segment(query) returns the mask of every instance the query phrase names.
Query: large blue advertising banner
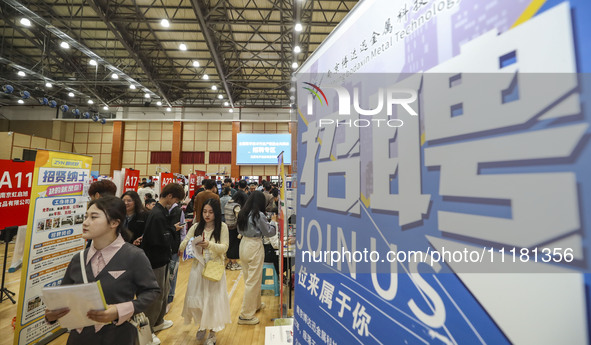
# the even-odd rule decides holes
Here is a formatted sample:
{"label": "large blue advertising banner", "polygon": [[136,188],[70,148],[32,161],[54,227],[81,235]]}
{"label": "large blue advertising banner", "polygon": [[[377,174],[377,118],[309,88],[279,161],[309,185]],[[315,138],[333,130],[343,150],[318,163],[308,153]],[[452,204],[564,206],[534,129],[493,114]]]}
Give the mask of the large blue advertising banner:
{"label": "large blue advertising banner", "polygon": [[591,42],[591,2],[584,0],[377,0],[361,2],[298,71],[298,188],[294,344],[588,344],[591,339],[591,259],[588,252],[591,248],[591,106]]}

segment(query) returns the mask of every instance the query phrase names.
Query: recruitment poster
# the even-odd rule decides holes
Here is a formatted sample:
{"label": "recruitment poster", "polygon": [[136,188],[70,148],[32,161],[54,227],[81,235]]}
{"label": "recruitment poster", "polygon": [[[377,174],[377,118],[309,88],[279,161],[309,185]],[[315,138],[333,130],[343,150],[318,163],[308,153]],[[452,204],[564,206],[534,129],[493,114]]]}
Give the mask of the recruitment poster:
{"label": "recruitment poster", "polygon": [[26,224],[27,220],[30,201],[30,194],[32,185],[34,162],[30,161],[24,161],[0,160],[0,166],[2,166],[2,175],[0,179],[0,230],[10,226],[18,226]]}
{"label": "recruitment poster", "polygon": [[591,3],[587,0],[377,0],[360,2],[297,72],[298,112],[298,172],[297,249],[294,344],[590,344],[591,256],[591,106],[591,41]]}
{"label": "recruitment poster", "polygon": [[26,240],[18,302],[14,344],[35,344],[60,329],[58,325],[47,325],[44,320],[45,308],[41,298],[41,291],[43,287],[60,285],[68,265],[73,255],[83,249],[82,228],[87,205],[92,157],[52,151],[38,150],[32,178],[32,187]]}

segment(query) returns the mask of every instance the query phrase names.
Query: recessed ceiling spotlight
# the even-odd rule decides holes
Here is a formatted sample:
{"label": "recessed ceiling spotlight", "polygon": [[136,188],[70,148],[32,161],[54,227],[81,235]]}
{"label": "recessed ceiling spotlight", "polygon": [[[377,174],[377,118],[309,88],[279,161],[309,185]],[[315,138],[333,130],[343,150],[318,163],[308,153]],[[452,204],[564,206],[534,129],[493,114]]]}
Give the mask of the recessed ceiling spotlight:
{"label": "recessed ceiling spotlight", "polygon": [[20,99],[17,101],[19,104],[24,104],[24,100]]}
{"label": "recessed ceiling spotlight", "polygon": [[170,26],[170,24],[168,20],[166,19],[162,19],[160,23],[162,25],[160,26],[166,27],[166,28]]}
{"label": "recessed ceiling spotlight", "polygon": [[296,23],[294,27],[294,30],[297,32],[301,32],[303,29],[303,27],[301,23]]}
{"label": "recessed ceiling spotlight", "polygon": [[218,90],[217,89],[217,86],[215,85],[214,85],[210,88],[214,91]]}
{"label": "recessed ceiling spotlight", "polygon": [[103,108],[103,110],[107,111],[108,109],[109,111],[109,108],[106,104]]}
{"label": "recessed ceiling spotlight", "polygon": [[179,45],[179,49],[182,51],[186,51],[187,49],[187,48],[186,44],[182,43]]}
{"label": "recessed ceiling spotlight", "polygon": [[234,111],[234,109],[230,108],[229,111],[231,113],[235,112]]}
{"label": "recessed ceiling spotlight", "polygon": [[68,95],[70,97],[74,97],[75,96],[73,92],[69,92]]}
{"label": "recessed ceiling spotlight", "polygon": [[25,76],[26,76],[25,72],[21,71],[19,71],[17,72],[18,76],[24,77]]}
{"label": "recessed ceiling spotlight", "polygon": [[294,48],[294,52],[296,53],[300,53],[301,51],[301,50],[300,46],[295,46]]}
{"label": "recessed ceiling spotlight", "polygon": [[157,106],[162,106],[162,102],[161,101],[157,101],[156,105],[157,103]]}
{"label": "recessed ceiling spotlight", "polygon": [[135,88],[136,90],[136,86],[132,84],[130,85],[130,89],[134,90]]}
{"label": "recessed ceiling spotlight", "polygon": [[209,80],[209,76],[206,74],[204,74],[203,77],[204,80]]}
{"label": "recessed ceiling spotlight", "polygon": [[166,109],[167,112],[171,112],[173,110],[169,107],[167,108]]}
{"label": "recessed ceiling spotlight", "polygon": [[146,98],[150,98],[150,94],[149,93],[145,93],[144,97]]}
{"label": "recessed ceiling spotlight", "polygon": [[217,97],[219,98],[217,99],[223,99],[223,97],[220,93]]}
{"label": "recessed ceiling spotlight", "polygon": [[20,23],[25,26],[30,27],[31,25],[31,23],[29,19],[25,18],[21,18]]}
{"label": "recessed ceiling spotlight", "polygon": [[48,88],[52,88],[53,84],[52,86],[52,83],[48,82],[44,85]]}
{"label": "recessed ceiling spotlight", "polygon": [[295,87],[291,87],[290,90],[290,92],[295,92]]}
{"label": "recessed ceiling spotlight", "polygon": [[229,106],[229,102],[225,101],[227,102],[224,102],[224,106],[227,106],[225,107]]}
{"label": "recessed ceiling spotlight", "polygon": [[97,62],[93,59],[92,58],[89,62],[90,65],[97,66]]}
{"label": "recessed ceiling spotlight", "polygon": [[199,61],[195,60],[193,62],[193,67],[200,67],[200,65]]}
{"label": "recessed ceiling spotlight", "polygon": [[294,101],[295,100],[295,96],[291,96],[290,99],[290,100]]}
{"label": "recessed ceiling spotlight", "polygon": [[292,64],[292,68],[295,69],[299,68],[298,67],[298,63],[297,62],[293,62]]}
{"label": "recessed ceiling spotlight", "polygon": [[60,46],[65,49],[69,49],[70,47],[70,45],[66,42],[62,42],[61,41]]}
{"label": "recessed ceiling spotlight", "polygon": [[93,104],[94,104],[93,100],[88,100],[88,104],[92,105]]}
{"label": "recessed ceiling spotlight", "polygon": [[111,75],[112,79],[116,80],[120,78],[119,77],[118,74],[114,73]]}

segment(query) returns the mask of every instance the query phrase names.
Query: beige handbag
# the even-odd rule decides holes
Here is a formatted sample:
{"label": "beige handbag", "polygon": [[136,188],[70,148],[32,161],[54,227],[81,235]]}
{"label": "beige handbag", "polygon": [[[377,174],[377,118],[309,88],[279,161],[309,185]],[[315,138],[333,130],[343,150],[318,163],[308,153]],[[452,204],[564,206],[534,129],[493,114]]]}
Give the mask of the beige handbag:
{"label": "beige handbag", "polygon": [[220,281],[223,275],[224,271],[224,266],[223,264],[219,262],[214,260],[209,260],[205,265],[205,267],[202,273],[202,276],[207,279],[211,281],[217,282]]}

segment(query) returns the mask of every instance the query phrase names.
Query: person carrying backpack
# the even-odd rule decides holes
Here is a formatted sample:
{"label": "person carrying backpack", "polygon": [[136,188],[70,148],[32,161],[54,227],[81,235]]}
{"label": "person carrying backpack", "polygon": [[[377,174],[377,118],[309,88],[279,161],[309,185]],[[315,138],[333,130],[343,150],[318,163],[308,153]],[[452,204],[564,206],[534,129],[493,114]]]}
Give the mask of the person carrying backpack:
{"label": "person carrying backpack", "polygon": [[234,270],[242,270],[241,266],[237,261],[239,258],[239,249],[241,241],[237,229],[237,219],[239,211],[244,204],[248,196],[242,191],[240,190],[235,193],[233,198],[226,203],[223,210],[226,224],[228,226],[229,234],[229,247],[227,253],[227,257],[229,261],[225,269]]}

